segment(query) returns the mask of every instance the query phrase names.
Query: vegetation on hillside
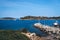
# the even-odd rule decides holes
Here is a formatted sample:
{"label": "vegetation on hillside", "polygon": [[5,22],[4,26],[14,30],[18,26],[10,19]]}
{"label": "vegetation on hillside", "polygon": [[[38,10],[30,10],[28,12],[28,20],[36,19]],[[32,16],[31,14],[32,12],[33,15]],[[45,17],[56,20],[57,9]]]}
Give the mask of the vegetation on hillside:
{"label": "vegetation on hillside", "polygon": [[19,18],[22,19],[60,19],[60,16],[56,17],[52,17],[40,16],[27,16]]}
{"label": "vegetation on hillside", "polygon": [[19,31],[6,31],[8,30],[2,31],[0,29],[0,40],[28,40],[30,39],[25,36],[26,35],[21,34],[21,32]]}

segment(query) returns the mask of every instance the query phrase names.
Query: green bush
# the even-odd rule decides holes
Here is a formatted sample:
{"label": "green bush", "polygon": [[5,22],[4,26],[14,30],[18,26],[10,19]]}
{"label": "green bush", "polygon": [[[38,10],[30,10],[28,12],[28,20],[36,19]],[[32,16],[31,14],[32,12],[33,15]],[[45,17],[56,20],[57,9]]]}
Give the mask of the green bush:
{"label": "green bush", "polygon": [[28,40],[30,39],[25,36],[26,35],[21,34],[21,32],[19,31],[0,31],[0,40]]}

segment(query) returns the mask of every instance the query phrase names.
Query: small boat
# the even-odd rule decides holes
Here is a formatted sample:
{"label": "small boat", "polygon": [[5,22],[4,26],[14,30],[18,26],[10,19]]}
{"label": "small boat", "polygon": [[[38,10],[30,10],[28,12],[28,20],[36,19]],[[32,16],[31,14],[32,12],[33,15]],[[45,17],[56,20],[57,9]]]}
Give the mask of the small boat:
{"label": "small boat", "polygon": [[58,21],[57,20],[54,24],[53,22],[54,26],[55,27],[59,27]]}

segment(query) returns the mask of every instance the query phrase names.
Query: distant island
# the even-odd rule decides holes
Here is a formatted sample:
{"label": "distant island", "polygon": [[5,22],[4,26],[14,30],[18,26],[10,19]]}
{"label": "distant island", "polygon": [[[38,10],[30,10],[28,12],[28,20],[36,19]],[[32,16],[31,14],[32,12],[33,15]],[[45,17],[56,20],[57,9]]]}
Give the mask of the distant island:
{"label": "distant island", "polygon": [[26,16],[24,17],[19,18],[25,20],[31,19],[30,20],[42,19],[40,20],[49,19],[57,19],[55,20],[60,19],[60,16],[56,17],[51,17],[39,16]]}
{"label": "distant island", "polygon": [[0,20],[13,20],[17,18],[9,17],[2,17],[4,18],[0,18]]}
{"label": "distant island", "polygon": [[[52,17],[40,16],[26,16],[18,18],[18,21],[19,20],[45,20],[49,19],[50,21],[50,19],[55,20],[59,20],[60,18],[60,16],[56,17]],[[9,17],[2,17],[4,18],[0,18],[0,20],[16,20],[17,18]]]}

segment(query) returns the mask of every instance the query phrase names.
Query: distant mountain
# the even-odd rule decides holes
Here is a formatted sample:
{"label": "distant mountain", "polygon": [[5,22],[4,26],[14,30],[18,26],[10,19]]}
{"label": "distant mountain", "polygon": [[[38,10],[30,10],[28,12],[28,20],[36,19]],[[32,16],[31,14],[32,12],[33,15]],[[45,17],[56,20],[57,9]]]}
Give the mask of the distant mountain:
{"label": "distant mountain", "polygon": [[41,16],[43,17],[39,16],[27,16],[19,18],[24,20],[27,19],[25,20],[30,19],[32,20],[33,19],[60,19],[60,16],[56,17],[49,17]]}
{"label": "distant mountain", "polygon": [[0,18],[0,20],[13,20],[17,18],[9,17],[2,17],[4,18]]}

